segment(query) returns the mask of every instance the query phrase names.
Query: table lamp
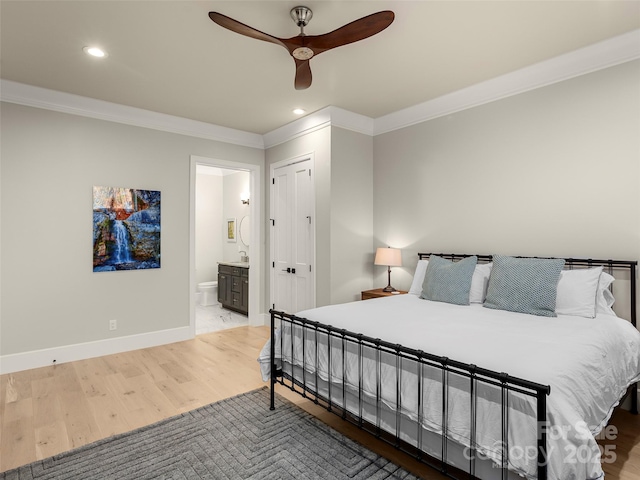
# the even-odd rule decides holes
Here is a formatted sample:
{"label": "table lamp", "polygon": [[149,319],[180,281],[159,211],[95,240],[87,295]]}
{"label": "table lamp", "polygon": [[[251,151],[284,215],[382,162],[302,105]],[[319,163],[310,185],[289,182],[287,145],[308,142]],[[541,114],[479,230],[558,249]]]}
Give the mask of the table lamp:
{"label": "table lamp", "polygon": [[382,247],[377,249],[374,262],[375,265],[386,265],[388,268],[388,285],[382,290],[385,292],[393,292],[397,290],[391,286],[390,282],[391,266],[402,266],[401,250],[388,247],[386,248]]}

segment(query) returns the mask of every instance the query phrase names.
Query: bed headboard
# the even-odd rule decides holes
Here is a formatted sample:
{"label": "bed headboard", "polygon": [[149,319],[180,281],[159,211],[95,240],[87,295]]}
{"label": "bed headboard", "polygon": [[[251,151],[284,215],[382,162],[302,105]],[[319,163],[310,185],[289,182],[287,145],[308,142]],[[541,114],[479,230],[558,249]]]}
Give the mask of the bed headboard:
{"label": "bed headboard", "polygon": [[[620,296],[620,300],[629,305],[629,319],[633,325],[637,327],[636,280],[636,275],[637,261],[619,260],[610,260],[563,258],[565,262],[565,269],[584,268],[603,266],[605,271],[610,274],[623,281],[628,281],[629,285],[628,294],[628,299],[624,296]],[[436,255],[454,261],[475,255],[473,254],[428,253],[418,253],[419,259],[426,259],[431,255]],[[488,263],[492,261],[492,255],[476,255],[478,259],[478,263]],[[519,258],[543,258],[547,259],[555,257],[520,257]]]}

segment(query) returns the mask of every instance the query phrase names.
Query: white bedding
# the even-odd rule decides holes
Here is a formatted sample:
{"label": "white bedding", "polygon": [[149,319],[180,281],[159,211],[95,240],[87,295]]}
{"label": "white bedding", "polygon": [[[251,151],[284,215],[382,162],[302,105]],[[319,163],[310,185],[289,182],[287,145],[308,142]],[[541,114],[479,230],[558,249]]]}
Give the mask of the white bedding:
{"label": "white bedding", "polygon": [[[462,306],[423,300],[414,295],[401,295],[319,308],[300,312],[298,316],[369,336],[485,368],[551,386],[551,393],[548,399],[548,418],[553,427],[549,436],[549,478],[559,480],[589,480],[603,477],[595,435],[605,426],[612,412],[629,385],[640,378],[640,333],[628,322],[611,315],[599,315],[593,319],[573,316],[541,317],[484,308],[480,305]],[[509,446],[535,445],[535,404],[533,399],[517,399],[513,396],[509,413]],[[499,463],[500,409],[494,405],[480,405],[484,410],[479,417],[478,436],[479,448],[488,457]],[[468,445],[469,433],[468,392],[450,387],[448,435],[463,445]],[[425,396],[424,427],[437,433],[441,430],[441,397],[440,390],[425,382],[423,391]],[[409,418],[417,419],[417,390],[416,373],[410,371],[402,376],[402,410]],[[510,458],[510,469],[531,478],[535,477],[535,458]],[[390,365],[382,374],[391,381],[382,391],[384,402],[393,409],[396,401],[395,370]],[[337,345],[333,350],[331,382],[342,384],[341,352]],[[375,367],[371,361],[369,367],[365,362],[364,391],[375,395]],[[354,389],[358,387],[358,367],[347,357],[347,385]],[[269,342],[259,358],[265,381],[269,375]],[[323,380],[328,380],[326,355],[320,355],[318,371]],[[294,364],[302,366],[302,341],[295,345]],[[316,369],[308,347],[304,365],[310,373]],[[291,362],[291,349],[285,341],[284,358]],[[428,405],[427,399],[435,400],[436,407]]]}

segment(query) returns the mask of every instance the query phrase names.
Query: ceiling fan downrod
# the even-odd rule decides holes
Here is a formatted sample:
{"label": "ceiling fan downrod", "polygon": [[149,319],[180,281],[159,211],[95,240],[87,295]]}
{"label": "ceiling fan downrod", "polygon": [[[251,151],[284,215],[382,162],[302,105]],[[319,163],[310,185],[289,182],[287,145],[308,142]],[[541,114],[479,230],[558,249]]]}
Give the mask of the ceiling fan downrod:
{"label": "ceiling fan downrod", "polygon": [[[298,6],[293,8],[290,12],[292,18],[300,28],[300,32],[299,36],[302,37],[306,36],[304,32],[304,28],[310,21],[313,15],[312,10],[305,6]],[[314,51],[306,46],[300,46],[290,53],[294,58],[300,61],[308,60],[314,56]]]}

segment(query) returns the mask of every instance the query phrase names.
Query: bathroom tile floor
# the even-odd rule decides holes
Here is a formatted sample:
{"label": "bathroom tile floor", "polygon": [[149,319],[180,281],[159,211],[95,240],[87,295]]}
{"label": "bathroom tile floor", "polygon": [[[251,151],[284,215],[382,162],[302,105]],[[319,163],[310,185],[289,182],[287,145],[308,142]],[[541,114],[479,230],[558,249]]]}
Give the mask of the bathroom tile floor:
{"label": "bathroom tile floor", "polygon": [[203,306],[196,304],[195,320],[196,326],[196,335],[248,325],[248,317],[223,308],[218,304],[211,306]]}

